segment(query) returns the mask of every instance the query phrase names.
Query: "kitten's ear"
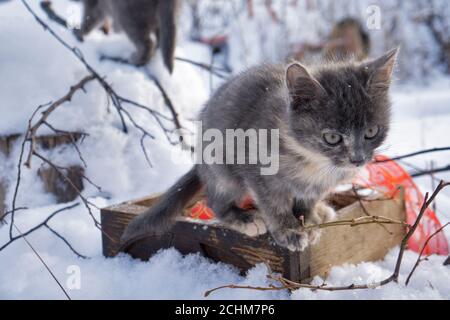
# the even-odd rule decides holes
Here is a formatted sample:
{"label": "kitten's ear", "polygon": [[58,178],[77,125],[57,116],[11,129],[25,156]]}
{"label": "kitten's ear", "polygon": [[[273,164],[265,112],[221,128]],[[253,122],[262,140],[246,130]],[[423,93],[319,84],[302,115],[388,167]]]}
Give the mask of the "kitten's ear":
{"label": "kitten's ear", "polygon": [[399,51],[399,47],[388,52],[379,58],[375,60],[367,62],[362,65],[363,68],[368,71],[369,75],[367,86],[371,91],[378,92],[381,90],[383,92],[388,90],[391,83],[392,76],[395,65]]}
{"label": "kitten's ear", "polygon": [[292,102],[297,106],[315,99],[322,95],[326,93],[324,89],[316,79],[312,76],[310,74],[305,67],[298,63],[293,63],[289,65],[286,71],[286,82]]}

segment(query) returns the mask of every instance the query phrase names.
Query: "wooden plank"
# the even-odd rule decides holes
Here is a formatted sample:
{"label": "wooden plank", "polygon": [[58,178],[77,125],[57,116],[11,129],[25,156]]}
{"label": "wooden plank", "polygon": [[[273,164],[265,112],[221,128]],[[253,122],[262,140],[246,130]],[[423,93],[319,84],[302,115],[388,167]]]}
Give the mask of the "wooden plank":
{"label": "wooden plank", "polygon": [[[4,181],[0,181],[0,221],[6,211],[5,199],[6,195],[6,186]],[[9,138],[4,136],[0,136],[0,157],[8,157],[9,153]]]}
{"label": "wooden plank", "polygon": [[0,137],[0,153],[1,153],[6,156],[8,155],[8,144],[7,140],[3,137]]}
{"label": "wooden plank", "polygon": [[[369,224],[354,227],[348,226],[340,226],[328,228],[323,231],[319,242],[311,247],[310,267],[312,276],[317,275],[326,276],[329,270],[333,266],[338,266],[344,264],[355,264],[366,261],[376,261],[384,258],[388,251],[400,243],[405,235],[406,231],[404,226],[398,225],[384,225]],[[365,209],[371,215],[377,215],[401,221],[406,221],[406,215],[403,201],[399,199],[397,200],[362,202]],[[355,203],[340,210],[338,219],[350,219],[360,217],[366,215],[359,202]]]}
{"label": "wooden plank", "polygon": [[[82,191],[84,187],[83,179],[84,169],[79,166],[72,166],[67,169],[69,170],[64,170],[65,179],[59,172],[59,171],[52,167],[42,169],[42,168],[38,170],[38,173],[42,181],[43,181],[46,192],[52,193],[56,197],[57,203],[63,203],[70,202],[74,200],[78,197],[78,190]],[[71,184],[67,182],[66,178],[70,180],[73,183]],[[75,188],[71,185],[73,184]]]}
{"label": "wooden plank", "polygon": [[6,195],[6,190],[4,186],[0,180],[0,221],[4,215],[4,214],[6,211],[5,199]]}

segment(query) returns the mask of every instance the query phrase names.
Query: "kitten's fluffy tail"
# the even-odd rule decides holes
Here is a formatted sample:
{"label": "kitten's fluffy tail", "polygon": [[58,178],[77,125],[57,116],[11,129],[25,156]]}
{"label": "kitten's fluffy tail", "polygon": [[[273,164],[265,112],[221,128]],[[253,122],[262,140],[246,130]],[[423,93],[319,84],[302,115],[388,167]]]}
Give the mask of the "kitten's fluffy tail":
{"label": "kitten's fluffy tail", "polygon": [[121,239],[122,249],[124,249],[136,239],[149,233],[156,233],[160,234],[168,231],[173,224],[176,218],[182,211],[192,197],[200,190],[202,185],[195,167],[194,167],[175,183],[158,201],[155,205],[145,212],[133,219],[126,228]]}
{"label": "kitten's fluffy tail", "polygon": [[161,50],[164,62],[164,63],[171,74],[173,70],[174,60],[174,55],[176,39],[176,35],[177,31],[176,22],[178,7],[178,0],[165,0],[159,1],[158,8],[158,13],[160,22],[159,35],[160,43],[159,43]]}

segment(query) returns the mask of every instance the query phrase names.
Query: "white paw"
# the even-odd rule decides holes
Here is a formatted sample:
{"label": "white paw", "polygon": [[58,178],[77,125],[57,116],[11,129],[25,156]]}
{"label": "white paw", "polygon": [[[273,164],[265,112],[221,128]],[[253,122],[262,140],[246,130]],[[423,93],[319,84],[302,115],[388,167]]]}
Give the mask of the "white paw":
{"label": "white paw", "polygon": [[242,233],[250,237],[256,237],[260,235],[267,233],[267,229],[263,220],[259,218],[254,218],[254,221],[250,223],[230,226],[237,231]]}
{"label": "white paw", "polygon": [[297,244],[289,244],[287,245],[287,249],[292,252],[302,252],[308,247],[310,243],[310,239],[309,239],[307,234],[301,234],[299,238],[299,240]]}
{"label": "white paw", "polygon": [[267,229],[265,224],[263,220],[260,218],[255,218],[253,223],[256,225],[257,229],[257,235],[262,235],[266,233],[267,233]]}
{"label": "white paw", "polygon": [[324,223],[332,221],[336,219],[336,212],[334,209],[323,202],[322,202],[318,204],[315,209],[316,213],[320,219],[322,221],[319,223]]}

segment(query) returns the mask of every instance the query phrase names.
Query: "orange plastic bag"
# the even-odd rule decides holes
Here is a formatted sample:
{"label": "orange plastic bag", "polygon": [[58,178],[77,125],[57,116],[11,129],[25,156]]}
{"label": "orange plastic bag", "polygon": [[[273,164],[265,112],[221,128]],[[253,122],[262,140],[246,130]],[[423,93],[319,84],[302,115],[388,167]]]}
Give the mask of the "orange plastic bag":
{"label": "orange plastic bag", "polygon": [[[375,190],[381,193],[386,197],[395,197],[401,186],[404,190],[405,202],[407,221],[411,225],[415,222],[424,200],[423,196],[408,173],[399,165],[394,161],[389,161],[389,158],[382,156],[377,156],[376,160],[385,162],[372,163],[368,164],[353,181],[354,184]],[[419,253],[429,236],[439,229],[441,225],[434,212],[429,207],[424,214],[420,224],[409,241],[408,248]],[[443,233],[439,233],[428,244],[424,251],[424,255],[436,254],[445,255],[449,255],[449,249],[447,241]],[[196,203],[190,210],[190,217],[203,220],[208,220],[214,218],[214,214],[211,209],[207,207],[205,199]],[[246,208],[252,207],[252,200],[247,197],[239,207]]]}
{"label": "orange plastic bag", "polygon": [[[413,224],[416,220],[424,201],[424,197],[410,176],[397,162],[388,160],[390,159],[381,155],[376,157],[376,160],[383,162],[372,163],[368,164],[353,181],[354,184],[373,189],[382,193],[387,197],[394,197],[400,186],[404,188],[405,204],[408,224]],[[420,252],[426,240],[436,231],[442,226],[431,208],[427,208],[418,227],[408,243],[408,248],[416,252]],[[443,233],[438,233],[428,244],[424,251],[424,255],[436,254],[445,255],[449,255],[449,249],[447,241]]]}

